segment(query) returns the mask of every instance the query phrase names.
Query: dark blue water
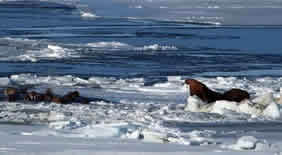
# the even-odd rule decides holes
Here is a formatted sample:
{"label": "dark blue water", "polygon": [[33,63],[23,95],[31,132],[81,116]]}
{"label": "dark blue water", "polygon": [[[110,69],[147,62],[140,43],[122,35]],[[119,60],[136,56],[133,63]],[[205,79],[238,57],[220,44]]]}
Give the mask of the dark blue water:
{"label": "dark blue water", "polygon": [[[145,18],[146,11],[138,10],[133,11],[134,16],[143,14],[144,18],[125,18],[124,14],[130,15],[131,8],[125,11],[123,3],[115,4],[112,10],[104,10],[108,2],[91,2],[83,1],[78,4],[74,3],[69,4],[45,3],[38,2],[29,4],[22,1],[18,5],[0,3],[0,76],[6,76],[23,73],[32,73],[40,75],[64,75],[69,74],[84,77],[94,76],[117,77],[158,77],[179,75],[186,76],[282,76],[282,46],[281,42],[282,26],[266,24],[261,25],[223,24],[219,25],[212,22],[160,20],[156,18]],[[45,56],[44,52],[48,53],[48,45],[54,45],[64,49],[68,54],[76,56]],[[97,18],[81,16],[85,10],[93,14],[97,14]],[[19,59],[23,54],[36,58],[36,61]],[[122,12],[114,17],[113,12]],[[150,8],[146,10],[153,12],[157,12]],[[93,43],[95,46],[88,45]]]}

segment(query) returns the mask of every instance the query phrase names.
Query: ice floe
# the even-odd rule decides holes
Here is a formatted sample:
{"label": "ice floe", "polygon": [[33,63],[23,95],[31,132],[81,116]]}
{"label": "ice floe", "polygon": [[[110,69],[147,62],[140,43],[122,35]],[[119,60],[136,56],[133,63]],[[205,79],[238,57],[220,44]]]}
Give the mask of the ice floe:
{"label": "ice floe", "polygon": [[97,16],[97,15],[90,12],[81,11],[80,13],[81,17],[86,18],[97,18],[100,16]]}
{"label": "ice floe", "polygon": [[270,144],[265,140],[260,140],[253,136],[243,136],[238,139],[236,143],[228,146],[224,146],[222,147],[234,150],[242,150],[248,151],[246,150],[261,151],[266,151],[271,149],[271,144]]}

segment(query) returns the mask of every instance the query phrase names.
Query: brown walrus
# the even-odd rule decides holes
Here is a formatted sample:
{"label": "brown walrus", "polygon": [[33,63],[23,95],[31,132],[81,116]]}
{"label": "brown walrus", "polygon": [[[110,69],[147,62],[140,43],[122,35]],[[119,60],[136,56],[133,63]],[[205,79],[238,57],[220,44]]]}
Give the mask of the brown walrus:
{"label": "brown walrus", "polygon": [[8,96],[8,101],[11,102],[15,101],[20,98],[20,96],[26,93],[26,89],[20,89],[12,87],[7,87],[9,88],[5,88],[3,92],[3,93],[7,98]]}
{"label": "brown walrus", "polygon": [[[74,92],[70,92],[65,95],[61,97],[57,96],[53,96],[51,102],[57,103],[60,104],[69,104],[73,102],[79,101],[80,103],[85,104],[87,103],[87,100],[86,100],[81,97],[80,96],[79,92],[77,91],[72,91]],[[81,100],[82,99],[84,100]]]}
{"label": "brown walrus", "polygon": [[18,99],[18,93],[17,95],[18,91],[16,88],[9,87],[3,90],[5,91],[3,92],[5,96],[9,97],[8,98],[8,101],[11,102],[16,101],[17,97]]}
{"label": "brown walrus", "polygon": [[87,104],[89,103],[89,99],[84,97],[81,97],[79,92],[77,91],[68,92],[66,95],[62,96],[54,95],[51,89],[48,88],[45,93],[39,93],[35,91],[28,92],[26,89],[20,89],[11,87],[7,87],[9,88],[4,89],[4,95],[8,97],[8,101],[10,102],[23,99],[23,100],[27,101],[40,102],[54,102],[60,104],[69,104],[73,102],[78,102],[83,104]]}
{"label": "brown walrus", "polygon": [[227,91],[223,94],[210,90],[207,86],[200,82],[196,80],[192,79],[188,79],[184,82],[190,86],[190,94],[191,96],[195,95],[199,97],[202,101],[209,103],[214,102],[218,100],[224,100],[231,101],[240,102],[245,99],[249,99],[250,97],[249,93],[246,91],[239,89],[232,89],[228,91]]}
{"label": "brown walrus", "polygon": [[25,96],[24,95],[24,100],[29,101],[39,102],[43,101],[48,102],[53,102],[61,104],[67,104],[72,102],[76,100],[75,99],[79,97],[79,93],[78,91],[70,92],[65,95],[61,97],[53,94],[52,90],[48,88],[44,94],[36,92],[36,91],[27,92]]}
{"label": "brown walrus", "polygon": [[187,79],[186,78],[185,83],[189,85],[190,89],[190,94],[191,96],[195,95],[199,97],[202,101],[209,103],[214,102],[217,100],[221,100],[223,97],[224,96],[220,93],[210,90],[207,86],[200,82],[196,80],[192,79]]}

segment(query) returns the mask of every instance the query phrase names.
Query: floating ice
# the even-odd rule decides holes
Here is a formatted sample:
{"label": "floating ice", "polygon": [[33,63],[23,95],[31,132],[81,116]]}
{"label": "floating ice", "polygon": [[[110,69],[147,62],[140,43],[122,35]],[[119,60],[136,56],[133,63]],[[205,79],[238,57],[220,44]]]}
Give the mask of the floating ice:
{"label": "floating ice", "polygon": [[139,5],[135,6],[130,6],[130,8],[142,9],[144,7],[142,5]]}
{"label": "floating ice", "polygon": [[[40,40],[40,41],[28,39],[4,38],[0,38],[0,47],[1,51],[3,51],[0,55],[0,61],[25,61],[36,62],[42,60],[50,60],[71,59],[86,56],[82,54],[88,54],[81,52],[81,48],[91,48],[91,51],[98,52],[127,50],[128,51],[132,50],[133,51],[160,51],[175,50],[179,49],[174,46],[160,45],[156,44],[150,45],[146,45],[143,47],[139,47],[116,41],[108,42],[97,42],[82,44],[59,44],[51,42],[44,40]],[[84,12],[82,15],[83,17],[92,18],[95,16]]]}
{"label": "floating ice", "polygon": [[152,45],[147,45],[143,47],[136,47],[125,43],[113,41],[114,42],[101,42],[89,43],[86,45],[94,48],[110,50],[127,50],[144,51],[155,51],[172,50],[177,50],[178,48],[174,46],[170,46],[154,44]]}
{"label": "floating ice", "polygon": [[78,57],[73,50],[52,43],[40,41],[26,39],[6,38],[0,38],[0,43],[2,43],[0,46],[1,49],[5,49],[6,52],[1,53],[2,58],[1,56],[0,60],[7,61],[26,61],[37,62],[38,60],[45,59],[57,59],[70,58]]}
{"label": "floating ice", "polygon": [[277,119],[280,118],[280,114],[281,116],[280,111],[278,105],[275,103],[273,102],[271,103],[264,109],[263,114],[265,116],[273,119]]}
{"label": "floating ice", "polygon": [[107,50],[114,49],[130,49],[133,47],[129,45],[124,43],[114,41],[112,42],[101,42],[89,43],[86,45],[92,47],[96,48],[109,49]]}
{"label": "floating ice", "polygon": [[80,13],[81,17],[86,18],[96,18],[100,16],[97,16],[97,15],[90,12],[86,12],[82,11]]}

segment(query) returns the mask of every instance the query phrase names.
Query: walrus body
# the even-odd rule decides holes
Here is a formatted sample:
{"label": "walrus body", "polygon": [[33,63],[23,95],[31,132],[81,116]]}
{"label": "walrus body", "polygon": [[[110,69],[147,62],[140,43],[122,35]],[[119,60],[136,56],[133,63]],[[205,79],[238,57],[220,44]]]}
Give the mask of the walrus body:
{"label": "walrus body", "polygon": [[194,79],[188,79],[184,81],[186,82],[185,83],[189,85],[190,89],[190,94],[191,96],[195,95],[199,97],[202,101],[209,103],[211,103],[220,100],[224,100],[231,101],[240,102],[245,99],[249,99],[250,97],[249,93],[246,91],[239,89],[232,89],[222,94],[209,89],[208,87],[199,81],[198,81]]}
{"label": "walrus body", "polygon": [[45,93],[41,93],[34,91],[30,91],[30,92],[25,89],[23,90],[16,88],[10,87],[3,89],[3,94],[8,98],[8,102],[13,102],[19,100],[21,100],[33,102],[52,102],[60,104],[69,104],[75,102],[76,102],[84,104],[88,104],[89,102],[89,100],[87,98],[83,97],[81,97],[78,91],[69,92],[63,96],[55,95],[54,94],[51,89],[47,89]]}
{"label": "walrus body", "polygon": [[46,94],[50,94],[47,96],[51,97],[50,103],[51,102],[53,102],[59,104],[70,104],[74,102],[77,102],[83,104],[88,104],[89,102],[87,98],[83,97],[81,97],[79,92],[77,91],[70,92],[63,96],[62,97],[54,95],[53,94],[51,91],[47,91]]}
{"label": "walrus body", "polygon": [[242,100],[249,99],[250,97],[249,93],[246,91],[239,89],[232,89],[228,91],[223,94],[223,99],[229,101],[241,102]]}

